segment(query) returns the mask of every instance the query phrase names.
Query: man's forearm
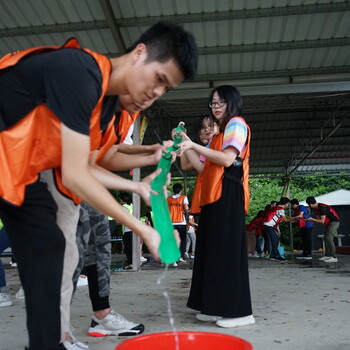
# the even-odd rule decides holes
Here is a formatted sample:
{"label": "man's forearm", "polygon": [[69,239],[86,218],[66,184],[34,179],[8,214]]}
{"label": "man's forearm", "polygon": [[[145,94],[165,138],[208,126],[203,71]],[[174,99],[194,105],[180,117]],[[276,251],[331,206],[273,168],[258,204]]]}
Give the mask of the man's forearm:
{"label": "man's forearm", "polygon": [[142,167],[147,166],[154,165],[158,164],[154,155],[155,154],[127,154],[119,152],[115,152],[111,157],[101,159],[99,162],[99,165],[108,170],[115,171],[124,171]]}

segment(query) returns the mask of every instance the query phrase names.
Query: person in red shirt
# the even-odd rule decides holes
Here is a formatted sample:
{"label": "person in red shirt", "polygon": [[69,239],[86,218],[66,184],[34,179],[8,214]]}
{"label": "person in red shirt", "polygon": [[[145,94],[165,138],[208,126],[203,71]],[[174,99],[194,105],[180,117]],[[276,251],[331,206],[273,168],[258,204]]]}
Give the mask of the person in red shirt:
{"label": "person in red shirt", "polygon": [[[261,247],[260,240],[260,236],[263,232],[264,216],[265,212],[261,209],[257,214],[252,220],[246,227],[247,234],[248,233],[252,232],[253,236],[249,238],[248,239],[249,235],[247,235],[248,241],[248,258],[249,256],[256,257],[262,257],[263,253]],[[250,239],[251,241],[249,245],[249,243]]]}
{"label": "person in red shirt", "polygon": [[322,224],[325,226],[324,240],[326,249],[325,256],[318,259],[327,263],[339,262],[335,254],[336,251],[333,237],[337,235],[337,233],[340,223],[340,219],[338,215],[332,207],[328,205],[322,203],[318,203],[314,197],[310,196],[306,200],[306,202],[316,215],[316,218],[311,217],[305,220]]}

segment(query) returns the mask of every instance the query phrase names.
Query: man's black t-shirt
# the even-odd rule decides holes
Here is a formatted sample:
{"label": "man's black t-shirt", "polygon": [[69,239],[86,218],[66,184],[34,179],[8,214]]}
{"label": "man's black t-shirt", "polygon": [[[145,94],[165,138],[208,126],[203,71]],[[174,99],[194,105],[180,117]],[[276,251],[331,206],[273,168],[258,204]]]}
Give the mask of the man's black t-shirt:
{"label": "man's black t-shirt", "polygon": [[331,212],[329,207],[324,205],[320,205],[319,203],[318,210],[320,216],[325,216],[332,222],[339,222],[340,220]]}
{"label": "man's black t-shirt", "polygon": [[[92,112],[101,94],[101,86],[102,78],[98,65],[92,56],[82,50],[67,48],[26,56],[16,65],[0,71],[0,124],[3,130],[11,127],[25,116],[38,105],[44,104],[69,128],[82,134],[89,135],[89,120]],[[101,130],[104,130],[116,111],[118,104],[118,96],[108,96],[104,98],[101,119]]]}

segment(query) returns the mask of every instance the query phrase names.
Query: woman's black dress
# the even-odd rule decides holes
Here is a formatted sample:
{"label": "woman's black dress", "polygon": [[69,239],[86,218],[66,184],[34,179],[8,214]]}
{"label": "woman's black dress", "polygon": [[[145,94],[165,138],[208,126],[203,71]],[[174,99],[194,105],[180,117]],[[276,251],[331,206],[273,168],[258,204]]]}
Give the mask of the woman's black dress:
{"label": "woman's black dress", "polygon": [[[204,206],[201,211],[199,222],[191,288],[187,306],[204,314],[232,318],[248,316],[252,314],[249,280],[245,225],[243,193],[243,187],[240,180],[242,175],[242,167],[231,166],[225,169],[222,196],[218,201]],[[202,187],[202,191],[207,190]]]}

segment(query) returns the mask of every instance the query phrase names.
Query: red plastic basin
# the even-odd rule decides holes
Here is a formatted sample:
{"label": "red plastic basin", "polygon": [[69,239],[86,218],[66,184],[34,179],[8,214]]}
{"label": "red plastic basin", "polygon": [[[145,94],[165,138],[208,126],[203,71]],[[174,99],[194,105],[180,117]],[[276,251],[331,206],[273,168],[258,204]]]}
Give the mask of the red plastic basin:
{"label": "red plastic basin", "polygon": [[[243,339],[228,335],[216,333],[202,332],[178,332],[179,346],[179,350],[193,350],[197,349],[204,350],[253,350],[252,345]],[[136,337],[125,341],[119,344],[114,350],[176,350],[176,342],[174,332],[167,332],[165,333],[155,333]]]}

